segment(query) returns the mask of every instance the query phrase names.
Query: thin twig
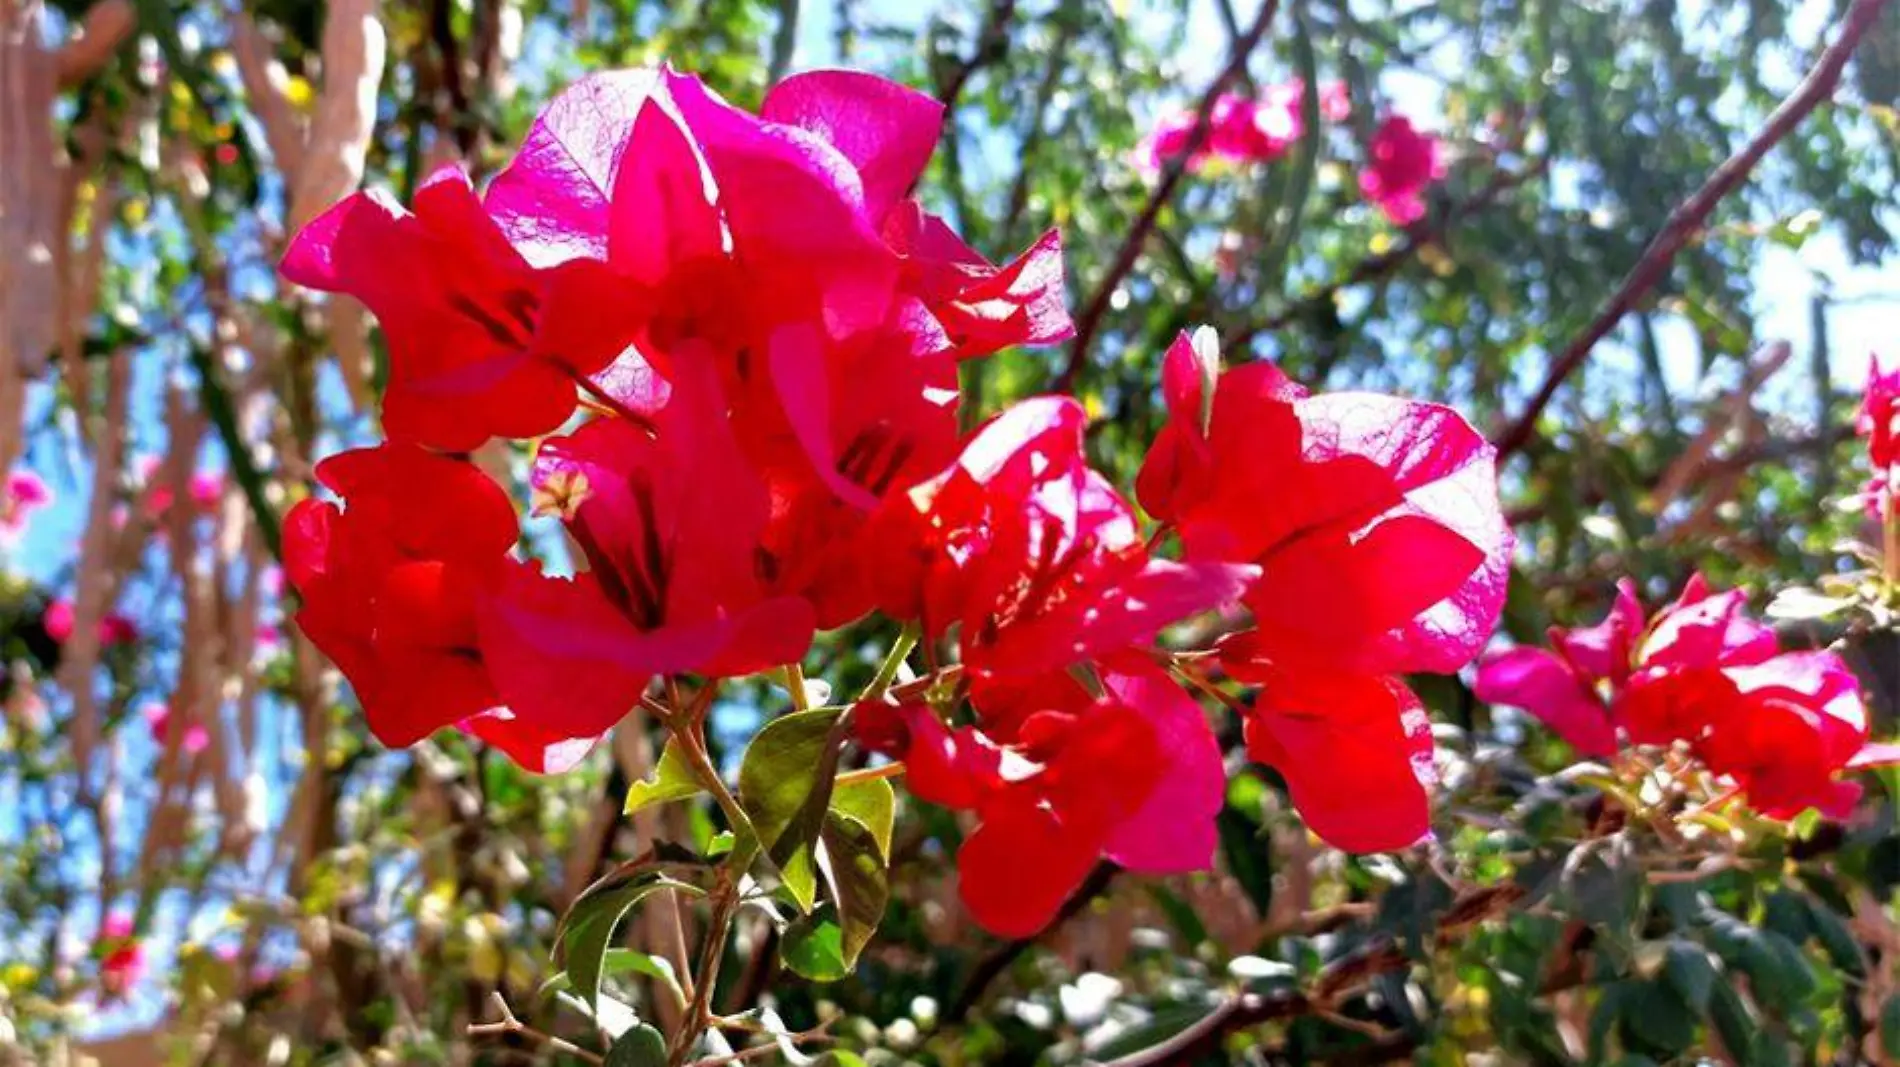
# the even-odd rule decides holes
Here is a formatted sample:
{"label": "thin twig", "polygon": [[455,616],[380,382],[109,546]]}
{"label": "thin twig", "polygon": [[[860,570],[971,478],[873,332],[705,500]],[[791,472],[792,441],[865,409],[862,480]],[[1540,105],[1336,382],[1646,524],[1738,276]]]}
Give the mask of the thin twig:
{"label": "thin twig", "polygon": [[523,1023],[513,1014],[506,1001],[499,992],[491,993],[491,1002],[502,1016],[498,1021],[467,1025],[466,1032],[471,1036],[500,1036],[512,1034],[546,1045],[551,1048],[596,1065],[604,1064],[605,1060],[601,1055],[575,1045],[561,1038],[547,1034]]}
{"label": "thin twig", "polygon": [[1832,96],[1844,67],[1861,40],[1876,21],[1887,0],[1855,0],[1845,15],[1840,33],[1797,88],[1772,113],[1759,133],[1742,149],[1719,166],[1696,192],[1676,207],[1619,286],[1588,325],[1560,352],[1525,410],[1496,441],[1500,461],[1524,449],[1535,433],[1537,420],[1568,377],[1580,367],[1596,344],[1609,334],[1638,301],[1666,277],[1676,256],[1702,229],[1718,204],[1746,180],[1760,160],[1792,131],[1822,102]]}
{"label": "thin twig", "polygon": [[940,81],[936,96],[943,106],[947,124],[954,123],[954,110],[962,93],[973,76],[983,67],[1001,58],[1007,52],[1008,26],[1015,14],[1017,0],[992,0],[969,56],[961,61],[948,76]]}
{"label": "thin twig", "polygon": [[1422,248],[1439,242],[1452,227],[1490,207],[1504,194],[1543,173],[1547,161],[1540,162],[1519,171],[1500,171],[1479,191],[1453,207],[1435,222],[1421,222],[1409,230],[1405,240],[1391,248],[1363,259],[1341,278],[1310,292],[1275,316],[1228,333],[1224,344],[1232,350],[1241,350],[1262,333],[1274,331],[1311,316],[1319,310],[1336,305],[1341,291],[1390,276],[1413,259]]}
{"label": "thin twig", "polygon": [[1193,158],[1212,133],[1211,114],[1217,102],[1246,67],[1251,53],[1271,23],[1279,0],[1263,0],[1260,10],[1245,34],[1234,40],[1227,64],[1205,89],[1195,111],[1195,121],[1185,145],[1169,161],[1105,275],[1097,285],[1076,326],[1067,363],[1052,385],[1053,392],[1064,393],[1071,391],[1115,293],[1134,266],[1162,211],[1169,205]]}
{"label": "thin twig", "polygon": [[800,0],[779,0],[779,23],[773,39],[767,77],[767,86],[775,85],[784,78],[789,68],[795,48],[800,14]]}

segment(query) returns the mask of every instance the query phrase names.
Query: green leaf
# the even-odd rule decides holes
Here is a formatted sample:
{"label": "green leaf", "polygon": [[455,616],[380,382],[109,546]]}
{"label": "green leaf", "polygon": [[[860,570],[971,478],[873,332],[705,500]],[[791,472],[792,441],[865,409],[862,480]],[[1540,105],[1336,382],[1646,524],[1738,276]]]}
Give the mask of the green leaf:
{"label": "green leaf", "polygon": [[788,924],[781,941],[781,957],[788,968],[799,975],[815,981],[830,982],[842,979],[851,972],[844,958],[843,931],[830,907],[827,905]]}
{"label": "green leaf", "polygon": [[895,813],[895,793],[889,781],[884,779],[871,779],[835,785],[831,800],[831,809],[834,814],[842,814],[855,819],[869,829],[875,838],[882,855],[889,856]]}
{"label": "green leaf", "polygon": [[1625,997],[1620,1012],[1620,1020],[1626,1044],[1669,1060],[1691,1046],[1695,1040],[1699,1010],[1693,1010],[1679,994],[1671,974],[1665,982],[1636,986],[1632,994]]}
{"label": "green leaf", "polygon": [[1841,917],[1820,900],[1809,896],[1806,900],[1810,927],[1833,963],[1845,974],[1856,979],[1864,978],[1866,973],[1866,958],[1858,941]]}
{"label": "green leaf", "polygon": [[1749,987],[1756,1000],[1766,1010],[1783,1018],[1800,1007],[1815,990],[1817,983],[1811,966],[1798,946],[1773,930],[1761,930],[1757,936],[1743,941],[1739,955],[1739,965],[1749,979]]}
{"label": "green leaf", "polygon": [[1166,887],[1158,884],[1151,884],[1148,888],[1151,897],[1180,936],[1185,947],[1191,949],[1200,945],[1208,939],[1207,931],[1192,906]]}
{"label": "green leaf", "polygon": [[664,1067],[668,1059],[665,1039],[657,1029],[647,1024],[640,1024],[629,1029],[614,1041],[603,1062],[603,1067]]}
{"label": "green leaf", "polygon": [[822,835],[826,861],[825,868],[841,926],[841,948],[844,967],[853,968],[861,951],[881,923],[889,898],[887,859],[874,830],[855,818],[834,812],[828,815]]}
{"label": "green leaf", "polygon": [[1690,942],[1678,939],[1670,942],[1666,948],[1663,966],[1663,979],[1677,993],[1693,1012],[1699,1014],[1706,1009],[1712,989],[1717,980],[1717,970],[1705,949]]}
{"label": "green leaf", "polygon": [[1259,915],[1269,914],[1274,896],[1270,849],[1261,837],[1259,824],[1230,804],[1219,812],[1216,823],[1223,858],[1227,867],[1248,897]]}
{"label": "green leaf", "polygon": [[1718,982],[1711,990],[1708,1008],[1708,1016],[1723,1046],[1735,1059],[1739,1067],[1749,1067],[1758,1025],[1736,988],[1728,982]]}
{"label": "green leaf", "polygon": [[647,861],[630,864],[585,890],[568,910],[555,934],[560,955],[577,997],[592,1009],[596,1006],[614,932],[624,916],[647,896],[663,887],[702,896],[700,888],[669,877],[657,863]]}
{"label": "green leaf", "polygon": [[1610,1035],[1615,1030],[1625,1008],[1636,996],[1640,996],[1641,983],[1615,982],[1605,987],[1589,1021],[1587,1043],[1589,1058],[1592,1062],[1602,1062],[1607,1054]]}
{"label": "green leaf", "polygon": [[865,1067],[865,1061],[855,1053],[841,1050],[831,1050],[823,1053],[815,1058],[810,1062],[809,1067]]}
{"label": "green leaf", "polygon": [[678,754],[676,743],[669,739],[651,774],[632,785],[627,792],[623,813],[631,815],[654,805],[689,798],[704,791],[687,760]]}
{"label": "green leaf", "polygon": [[632,973],[641,974],[659,981],[668,987],[681,1002],[685,1000],[672,964],[664,958],[631,949],[611,948],[605,954],[602,970],[603,977]]}
{"label": "green leaf", "polygon": [[1880,1013],[1879,1028],[1882,1047],[1888,1057],[1900,1059],[1900,992],[1889,996],[1882,1007]]}
{"label": "green leaf", "polygon": [[832,707],[784,715],[766,724],[748,746],[739,773],[740,799],[764,848],[800,909],[809,912],[816,898],[816,869],[812,852],[829,804],[842,739],[843,709]]}

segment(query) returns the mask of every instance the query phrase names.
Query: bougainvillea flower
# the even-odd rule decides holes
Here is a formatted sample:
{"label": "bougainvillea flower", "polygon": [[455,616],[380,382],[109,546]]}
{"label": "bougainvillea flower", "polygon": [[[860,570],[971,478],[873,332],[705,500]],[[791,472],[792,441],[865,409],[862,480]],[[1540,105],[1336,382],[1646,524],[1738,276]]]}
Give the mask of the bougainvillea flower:
{"label": "bougainvillea flower", "polygon": [[1889,368],[1876,353],[1870,357],[1862,402],[1856,421],[1857,432],[1868,438],[1868,450],[1870,462],[1876,474],[1885,474],[1900,461],[1900,425],[1895,422],[1900,416],[1900,362]]}
{"label": "bougainvillea flower", "polygon": [[101,990],[107,1000],[122,1000],[143,975],[146,963],[142,943],[136,935],[135,925],[131,916],[123,913],[112,913],[101,922],[99,947]]}
{"label": "bougainvillea flower", "polygon": [[1178,530],[1187,559],[1255,563],[1263,572],[1246,597],[1260,632],[1253,646],[1265,654],[1345,673],[1453,672],[1477,654],[1494,629],[1501,610],[1513,538],[1498,508],[1494,450],[1460,415],[1443,406],[1362,392],[1309,396],[1268,363],[1253,363],[1220,373],[1211,331],[1178,338],[1164,362],[1163,389],[1171,413],[1146,457],[1136,488],[1147,512]]}
{"label": "bougainvillea flower", "polygon": [[1258,634],[1239,634],[1222,642],[1222,660],[1231,678],[1262,687],[1244,727],[1249,757],[1280,772],[1295,806],[1312,831],[1331,845],[1354,853],[1410,848],[1430,834],[1430,789],[1437,782],[1429,718],[1415,695],[1396,677],[1342,674],[1283,667],[1254,647]]}
{"label": "bougainvillea flower", "polygon": [[1711,684],[1720,692],[1726,684],[1715,672],[1718,668],[1762,663],[1780,651],[1773,630],[1747,617],[1741,591],[1712,594],[1704,578],[1693,575],[1678,600],[1646,621],[1633,582],[1621,581],[1611,612],[1596,627],[1551,628],[1549,649],[1521,646],[1488,654],[1480,666],[1473,691],[1481,700],[1529,710],[1585,755],[1601,757],[1615,753],[1619,726],[1639,743],[1662,743],[1699,734]]}
{"label": "bougainvillea flower", "polygon": [[1551,631],[1553,651],[1519,647],[1492,654],[1479,669],[1475,690],[1480,699],[1530,710],[1589,756],[1614,755],[1619,727],[1633,744],[1685,744],[1710,770],[1735,782],[1756,809],[1773,818],[1788,818],[1812,806],[1831,816],[1843,816],[1860,796],[1859,786],[1841,779],[1841,774],[1900,762],[1900,746],[1871,743],[1858,681],[1839,656],[1831,652],[1781,652],[1774,630],[1748,617],[1741,592],[1712,593],[1702,576],[1695,575],[1677,601],[1658,612],[1645,629],[1631,583],[1623,583],[1610,618],[1596,628]]}
{"label": "bougainvillea flower", "polygon": [[1369,158],[1358,176],[1362,194],[1377,205],[1390,221],[1398,225],[1408,225],[1422,217],[1425,211],[1424,192],[1430,185],[1444,177],[1447,170],[1441,144],[1435,135],[1416,129],[1410,120],[1402,116],[1392,116],[1383,121],[1376,131],[1368,148]]}
{"label": "bougainvillea flower", "polygon": [[[1789,818],[1812,806],[1830,817],[1844,817],[1861,795],[1859,785],[1837,778],[1862,752],[1869,731],[1857,679],[1836,653],[1822,651],[1791,653],[1751,665],[1733,667],[1719,672],[1727,687],[1706,689],[1704,698],[1716,704],[1706,712],[1707,732],[1693,743],[1693,750],[1712,771],[1731,778],[1746,792],[1750,805],[1771,818]],[[1865,759],[1853,769],[1874,765]]]}
{"label": "bougainvillea flower", "polygon": [[782,426],[766,416],[777,406],[753,404],[738,428],[770,491],[772,515],[762,536],[773,589],[809,599],[821,628],[832,628],[860,616],[875,605],[875,589],[863,560],[870,513],[886,498],[941,470],[958,451],[957,372],[954,358],[947,356],[896,356],[870,338],[847,349],[823,350],[815,330],[793,330],[775,342],[770,362],[775,388],[789,402]]}
{"label": "bougainvillea flower", "polygon": [[926,321],[908,323],[909,331],[928,340],[918,354],[953,354],[963,359],[992,353],[1008,346],[1053,344],[1071,335],[1074,329],[1067,313],[1059,236],[1053,228],[1009,264],[999,267],[968,246],[938,217],[925,211],[908,193],[916,185],[941,134],[943,106],[924,94],[870,74],[847,71],[812,71],[784,79],[767,94],[760,117],[817,135],[852,163],[862,184],[865,217],[904,261],[897,291],[900,305],[923,311]]}
{"label": "bougainvillea flower", "polygon": [[1594,626],[1566,629],[1554,627],[1549,631],[1550,649],[1522,645],[1489,653],[1481,661],[1474,684],[1474,695],[1489,703],[1521,708],[1532,713],[1585,756],[1606,757],[1615,753],[1617,740],[1608,700],[1626,683],[1634,667],[1635,652],[1648,624],[1632,581],[1619,581],[1613,606],[1604,619]]}
{"label": "bougainvillea flower", "polygon": [[515,513],[504,491],[474,465],[394,442],[338,454],[317,465],[317,479],[341,497],[344,505],[312,499],[297,504],[285,518],[284,557],[287,577],[303,601],[295,619],[306,636],[337,664],[354,688],[372,731],[388,746],[408,746],[437,730],[502,705],[476,642],[475,607],[477,594],[503,564],[518,537]]}
{"label": "bougainvillea flower", "polygon": [[1868,439],[1868,455],[1872,473],[1864,492],[1865,509],[1871,521],[1886,521],[1896,489],[1896,468],[1900,466],[1900,400],[1900,364],[1888,368],[1877,353],[1870,356],[1862,403],[1856,422],[1857,432]]}
{"label": "bougainvillea flower", "polygon": [[[154,744],[162,749],[168,743],[171,718],[171,708],[163,702],[150,702],[141,709],[141,715],[150,731]],[[194,755],[209,747],[210,733],[204,725],[197,723],[187,723],[179,740],[180,748],[188,754]]]}
{"label": "bougainvillea flower", "polygon": [[1255,363],[1221,373],[1216,339],[1205,329],[1179,338],[1164,359],[1162,389],[1171,414],[1146,457],[1136,488],[1148,513],[1177,530],[1187,559],[1248,562],[1262,571],[1245,598],[1257,627],[1222,642],[1222,662],[1233,677],[1266,686],[1248,723],[1250,753],[1279,770],[1314,831],[1344,849],[1367,850],[1406,847],[1428,832],[1431,744],[1427,720],[1396,673],[1457,670],[1483,647],[1500,614],[1513,539],[1498,509],[1494,451],[1460,416],[1441,406],[1358,392],[1311,397],[1269,364]]}
{"label": "bougainvillea flower", "polygon": [[[42,617],[42,627],[50,639],[62,644],[71,639],[76,625],[76,608],[69,599],[60,598],[48,603]],[[107,612],[99,621],[97,631],[99,643],[103,648],[133,643],[138,639],[140,631],[136,623],[119,612]]]}
{"label": "bougainvillea flower", "polygon": [[484,598],[480,614],[481,647],[495,681],[515,713],[530,722],[574,736],[601,732],[633,707],[651,676],[675,672],[734,677],[800,659],[810,643],[813,628],[810,604],[796,597],[770,596],[760,570],[760,540],[769,504],[765,488],[738,448],[710,365],[682,360],[672,397],[658,416],[654,433],[621,419],[595,419],[568,436],[546,439],[539,448],[532,475],[538,511],[559,515],[587,558],[589,570],[569,579],[551,577],[524,563],[507,566],[495,595]]}
{"label": "bougainvillea flower", "polygon": [[527,438],[555,430],[575,411],[577,378],[604,369],[627,345],[639,295],[597,264],[583,260],[540,272],[512,247],[459,168],[450,166],[431,174],[416,192],[411,212],[379,190],[359,191],[327,210],[294,236],[281,268],[285,278],[310,288],[355,296],[377,315],[390,344],[389,378],[384,400],[384,425],[392,438],[452,451],[468,451],[493,436]]}
{"label": "bougainvillea flower", "polygon": [[1488,703],[1528,710],[1583,755],[1600,758],[1615,754],[1618,739],[1606,697],[1595,680],[1558,651],[1530,646],[1517,646],[1488,654],[1481,663],[1473,687],[1474,696]]}
{"label": "bougainvillea flower", "polygon": [[1130,507],[1101,475],[1088,467],[1083,453],[1084,410],[1070,397],[1038,397],[1014,405],[974,434],[954,465],[889,504],[875,519],[882,554],[870,563],[879,575],[883,610],[897,618],[921,618],[925,634],[934,639],[957,627],[962,660],[970,670],[1019,675],[1043,673],[1109,651],[1149,642],[1163,626],[1236,600],[1258,572],[1252,565],[1212,561],[1180,563],[1151,559]]}
{"label": "bougainvillea flower", "polygon": [[[1257,99],[1230,93],[1217,97],[1209,112],[1209,129],[1198,150],[1186,161],[1189,169],[1197,169],[1213,158],[1239,163],[1276,161],[1304,136],[1305,83],[1297,79],[1268,87]],[[1184,109],[1165,116],[1142,142],[1141,160],[1150,170],[1157,170],[1188,150],[1196,123],[1196,111]],[[1350,100],[1345,84],[1336,81],[1321,87],[1318,105],[1321,119],[1338,122],[1350,115]]]}
{"label": "bougainvillea flower", "polygon": [[1105,692],[1098,700],[1061,672],[1027,686],[999,685],[990,695],[1009,698],[1011,713],[998,716],[986,699],[977,725],[949,729],[925,705],[860,704],[856,717],[859,739],[879,751],[906,760],[908,785],[919,799],[978,814],[978,826],[965,840],[958,858],[960,894],[977,921],[999,936],[1026,937],[1045,927],[1101,857],[1142,873],[1176,873],[1209,867],[1216,843],[1215,818],[1223,803],[1225,776],[1217,743],[1199,707],[1158,666],[1137,652],[1111,654],[1096,666]]}
{"label": "bougainvillea flower", "polygon": [[[172,486],[161,476],[162,460],[159,456],[149,455],[141,458],[137,466],[139,480],[145,487],[142,508],[146,516],[154,520],[160,519],[169,512],[175,496]],[[212,511],[222,498],[224,483],[222,476],[209,472],[194,472],[189,479],[187,490],[192,506],[200,511]]]}
{"label": "bougainvillea flower", "polygon": [[1724,684],[1716,673],[1722,669],[1767,663],[1781,651],[1773,629],[1747,616],[1745,594],[1737,589],[1713,595],[1700,574],[1693,576],[1676,602],[1657,614],[1635,652],[1630,683],[1614,698],[1613,717],[1635,744],[1660,744],[1698,736],[1707,726],[1708,709],[1714,706],[1705,691],[1713,685],[1719,692]]}
{"label": "bougainvillea flower", "polygon": [[865,215],[864,187],[850,160],[827,141],[802,129],[766,122],[727,103],[694,78],[664,67],[589,75],[563,91],[538,117],[514,162],[494,182],[485,201],[528,263],[600,262],[656,292],[637,343],[648,357],[664,363],[671,342],[696,339],[732,358],[783,321],[816,321],[832,336],[842,336],[885,320],[898,265]]}
{"label": "bougainvillea flower", "polygon": [[50,504],[53,498],[51,491],[36,474],[24,470],[11,473],[6,480],[4,498],[0,500],[0,537],[10,538],[19,535],[33,512]]}

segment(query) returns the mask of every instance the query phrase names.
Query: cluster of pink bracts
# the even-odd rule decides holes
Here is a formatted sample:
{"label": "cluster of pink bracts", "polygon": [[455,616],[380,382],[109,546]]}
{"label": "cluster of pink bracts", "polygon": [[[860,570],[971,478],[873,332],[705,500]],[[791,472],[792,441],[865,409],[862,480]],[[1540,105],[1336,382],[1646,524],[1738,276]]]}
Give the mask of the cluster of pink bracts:
{"label": "cluster of pink bracts", "polygon": [[1622,582],[1610,614],[1597,626],[1551,630],[1551,649],[1520,647],[1491,654],[1480,665],[1475,690],[1481,700],[1530,710],[1585,756],[1613,757],[1622,743],[1664,746],[1683,744],[1711,771],[1732,781],[1764,815],[1786,819],[1812,806],[1831,816],[1844,816],[1858,800],[1862,788],[1841,774],[1900,762],[1900,745],[1869,743],[1866,716],[1856,677],[1838,655],[1830,651],[1782,652],[1774,629],[1747,617],[1741,591],[1712,594],[1698,574],[1676,602],[1646,619],[1632,582]]}
{"label": "cluster of pink bracts", "polygon": [[[379,738],[400,746],[456,724],[542,772],[569,767],[663,675],[744,676],[801,659],[815,633],[878,611],[956,645],[975,719],[952,727],[930,706],[878,702],[855,716],[863,743],[904,759],[917,795],[978,814],[960,858],[963,892],[980,921],[1002,933],[1039,928],[1101,855],[1146,872],[1208,866],[1226,777],[1209,723],[1152,645],[1164,626],[1244,602],[1256,625],[1201,656],[1195,668],[1267,684],[1248,717],[1250,751],[1281,769],[1317,832],[1349,849],[1402,848],[1427,834],[1431,743],[1425,715],[1397,674],[1459,669],[1495,628],[1512,540],[1498,512],[1493,450],[1450,409],[1377,395],[1310,396],[1264,363],[1221,373],[1210,332],[1169,351],[1161,382],[1173,413],[1141,472],[1139,499],[1181,548],[1162,559],[1129,502],[1084,459],[1082,406],[1054,395],[1020,402],[966,438],[958,433],[956,364],[1013,345],[1052,343],[1070,334],[1056,234],[999,268],[907,196],[939,137],[939,104],[867,74],[816,72],[781,82],[756,116],[731,107],[693,78],[663,69],[591,76],[562,94],[538,120],[516,160],[479,196],[457,170],[432,176],[408,211],[371,191],[345,200],[298,235],[283,267],[293,281],[362,298],[380,317],[391,349],[385,444],[329,458],[317,474],[344,502],[302,501],[286,519],[286,571],[301,597],[300,626],[348,675]],[[505,492],[461,454],[492,437],[537,437],[566,427],[580,409],[579,427],[538,441],[532,510],[561,518],[588,567],[560,578],[515,554],[520,520]]]}
{"label": "cluster of pink bracts", "polygon": [[[1271,86],[1255,98],[1230,93],[1217,96],[1207,114],[1207,130],[1196,143],[1196,129],[1201,120],[1197,110],[1176,111],[1161,119],[1141,145],[1142,162],[1154,170],[1185,154],[1188,168],[1197,169],[1213,159],[1236,163],[1270,163],[1283,157],[1304,137],[1304,83],[1297,80]],[[1406,226],[1424,216],[1423,191],[1446,174],[1446,161],[1438,138],[1417,129],[1407,117],[1392,115],[1381,121],[1367,147],[1367,158],[1359,174],[1360,191],[1394,223]],[[1346,86],[1336,82],[1321,86],[1317,103],[1319,117],[1330,122],[1341,122],[1352,113]]]}
{"label": "cluster of pink bracts", "polygon": [[[1700,575],[1693,577],[1676,602],[1647,619],[1632,582],[1622,582],[1609,615],[1597,626],[1550,630],[1550,649],[1518,647],[1488,655],[1479,668],[1475,690],[1481,700],[1529,710],[1587,757],[1613,757],[1623,744],[1685,746],[1711,771],[1729,780],[1764,814],[1785,819],[1811,807],[1831,816],[1844,816],[1861,796],[1861,787],[1841,775],[1900,763],[1900,745],[1871,742],[1858,680],[1843,660],[1831,651],[1782,652],[1774,629],[1748,618],[1740,591],[1712,595]],[[1877,357],[1871,363],[1857,429],[1866,437],[1873,476],[1864,496],[1871,519],[1887,523],[1900,450],[1900,371],[1885,370]]]}
{"label": "cluster of pink bracts", "polygon": [[1900,365],[1888,368],[1877,354],[1870,359],[1862,406],[1857,421],[1857,431],[1868,439],[1868,455],[1872,473],[1863,496],[1865,509],[1870,518],[1878,522],[1892,521],[1892,500],[1900,486]]}
{"label": "cluster of pink bracts", "polygon": [[[961,892],[979,921],[1003,935],[1038,930],[1101,856],[1146,873],[1209,866],[1226,782],[1219,744],[1184,683],[1243,682],[1248,752],[1279,770],[1312,829],[1341,848],[1403,848],[1429,834],[1433,752],[1428,719],[1401,674],[1459,671],[1490,639],[1502,605],[1514,539],[1499,512],[1494,450],[1451,409],[1375,394],[1310,395],[1267,363],[1222,370],[1211,330],[1180,338],[1165,356],[1160,385],[1171,415],[1149,451],[1135,493],[1157,531],[1085,457],[1082,405],[1054,395],[1017,403],[968,436],[958,432],[958,362],[1068,337],[1060,243],[1053,231],[1005,266],[989,262],[908,195],[939,137],[939,104],[868,74],[817,71],[781,82],[756,116],[730,106],[692,77],[663,68],[586,77],[547,107],[511,165],[480,195],[457,169],[432,175],[408,210],[373,191],[348,198],[298,234],[282,268],[294,282],[360,297],[380,318],[391,350],[383,444],[326,459],[317,476],[342,502],[303,500],[286,518],[286,574],[301,596],[300,627],[350,678],[375,734],[396,746],[457,725],[542,773],[568,769],[663,676],[737,677],[800,661],[815,634],[879,612],[956,651],[971,712],[880,697],[853,710],[858,742],[903,761],[917,797],[975,814],[959,858]],[[492,438],[536,438],[531,511],[561,520],[587,567],[568,578],[521,558],[517,505],[465,454]],[[1233,630],[1241,605],[1252,626],[1195,653],[1157,650],[1161,629],[1219,611]],[[1727,764],[1753,791],[1770,785],[1736,758]]]}

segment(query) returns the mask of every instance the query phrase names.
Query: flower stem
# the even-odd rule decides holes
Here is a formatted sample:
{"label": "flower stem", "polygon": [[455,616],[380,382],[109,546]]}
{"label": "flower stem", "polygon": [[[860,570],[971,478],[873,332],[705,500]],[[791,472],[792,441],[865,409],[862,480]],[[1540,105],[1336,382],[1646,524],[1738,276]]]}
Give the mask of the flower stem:
{"label": "flower stem", "polygon": [[675,1067],[686,1062],[696,1041],[712,1022],[710,1000],[723,959],[725,944],[738,908],[738,891],[731,874],[732,867],[721,869],[720,881],[712,895],[712,909],[694,981],[693,997],[679,1030],[673,1037],[668,1062]]}
{"label": "flower stem", "polygon": [[785,684],[790,694],[794,710],[800,712],[811,710],[806,685],[806,681],[801,664],[794,662],[784,666]]}
{"label": "flower stem", "polygon": [[903,776],[907,768],[903,762],[897,761],[876,767],[853,770],[838,775],[834,782],[834,787]]}
{"label": "flower stem", "polygon": [[881,698],[889,689],[920,637],[919,627],[914,622],[905,626],[891,647],[872,681],[859,696],[860,701]]}

